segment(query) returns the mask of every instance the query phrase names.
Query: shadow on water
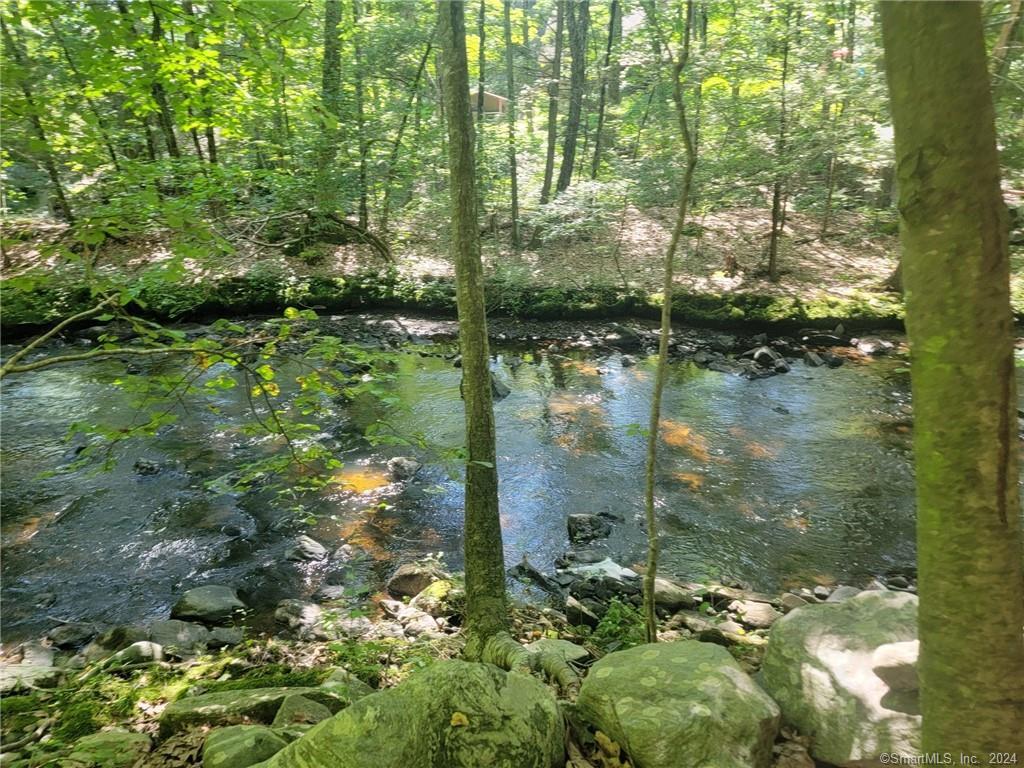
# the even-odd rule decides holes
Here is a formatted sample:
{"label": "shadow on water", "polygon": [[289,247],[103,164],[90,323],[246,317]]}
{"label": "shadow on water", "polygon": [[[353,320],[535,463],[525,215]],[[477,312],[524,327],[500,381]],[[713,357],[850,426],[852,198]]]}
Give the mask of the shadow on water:
{"label": "shadow on water", "polygon": [[[358,577],[376,586],[398,559],[440,551],[454,568],[460,566],[462,489],[456,469],[438,460],[441,450],[460,446],[463,432],[458,370],[441,358],[407,352],[394,354],[396,408],[357,402],[338,409],[332,429],[318,437],[346,463],[330,487],[303,499],[302,510],[288,509],[271,493],[213,494],[206,481],[230,472],[242,460],[282,448],[242,432],[247,406],[236,389],[219,393],[217,415],[198,404],[154,437],[117,444],[109,472],[86,469],[40,478],[40,473],[67,464],[75,448],[62,440],[70,422],[102,419],[129,424],[135,416],[126,395],[108,384],[124,371],[114,360],[53,369],[5,382],[3,402],[3,560],[4,640],[15,639],[52,626],[53,618],[125,623],[164,616],[176,595],[201,582],[234,584],[257,606],[312,592],[320,585]],[[907,380],[893,360],[833,369],[795,367],[791,374],[752,381],[676,362],[666,391],[658,479],[664,572],[691,579],[736,579],[763,590],[795,583],[856,581],[914,561]],[[493,367],[513,392],[496,405],[503,532],[509,565],[526,556],[544,570],[567,548],[566,516],[574,512],[609,513],[623,520],[600,546],[625,564],[641,560],[644,437],[654,358],[624,368],[619,354],[554,354],[544,349],[499,348]],[[425,466],[411,483],[392,483],[385,463],[398,449],[371,449],[358,435],[378,416],[406,434],[421,432],[436,453],[419,455]],[[329,563],[297,564],[285,560],[285,549],[298,532],[307,532],[332,550],[347,542],[359,557],[342,573]],[[142,475],[133,466],[142,458],[160,470]]]}

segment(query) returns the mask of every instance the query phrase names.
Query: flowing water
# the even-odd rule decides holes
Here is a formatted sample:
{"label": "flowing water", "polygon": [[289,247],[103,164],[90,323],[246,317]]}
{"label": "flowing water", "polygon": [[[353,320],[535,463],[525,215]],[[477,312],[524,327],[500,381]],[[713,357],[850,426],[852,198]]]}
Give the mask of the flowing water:
{"label": "flowing water", "polygon": [[[110,454],[110,470],[87,468],[40,477],[68,463],[75,448],[62,439],[72,421],[104,421],[124,425],[137,418],[128,396],[110,383],[124,372],[124,365],[110,359],[9,377],[3,392],[3,564],[4,640],[18,639],[72,618],[115,624],[162,617],[182,590],[206,582],[233,584],[257,606],[312,592],[322,582],[359,578],[375,587],[400,560],[440,551],[450,566],[460,568],[462,490],[456,467],[440,457],[463,441],[458,370],[446,359],[412,350],[393,354],[395,406],[357,401],[339,409],[329,430],[317,436],[346,463],[335,484],[302,497],[301,512],[271,492],[215,493],[207,481],[232,472],[241,460],[281,449],[242,430],[249,408],[240,387],[216,394],[217,414],[199,403],[180,407],[180,421],[150,438],[121,441]],[[791,584],[862,582],[875,575],[914,565],[912,473],[909,457],[908,382],[898,359],[854,360],[838,369],[795,367],[790,374],[754,381],[698,368],[684,361],[673,364],[665,395],[662,449],[658,466],[663,571],[689,580],[727,579],[767,591]],[[496,405],[502,520],[507,562],[513,565],[525,555],[544,571],[567,549],[566,515],[579,512],[609,513],[622,519],[602,547],[624,565],[639,561],[643,555],[642,500],[645,425],[655,358],[624,368],[620,353],[555,353],[543,348],[497,347],[493,370],[513,391]],[[332,576],[331,565],[289,563],[283,554],[298,532],[307,532],[331,549],[347,542],[359,553],[358,572]],[[356,436],[379,417],[401,434],[423,433],[430,451],[372,447]],[[389,456],[416,454],[425,466],[411,483],[392,483],[385,467]],[[141,474],[133,467],[140,458],[162,468],[156,474]],[[175,363],[163,362],[141,374],[172,371]]]}

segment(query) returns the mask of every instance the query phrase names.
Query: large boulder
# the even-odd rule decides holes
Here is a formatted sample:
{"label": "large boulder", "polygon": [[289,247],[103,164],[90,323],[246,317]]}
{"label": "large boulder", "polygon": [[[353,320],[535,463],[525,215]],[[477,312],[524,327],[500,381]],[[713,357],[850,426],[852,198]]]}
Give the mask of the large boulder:
{"label": "large boulder", "polygon": [[768,766],[780,718],[778,706],[750,679],[724,647],[685,639],[674,643],[649,644],[606,655],[592,667],[581,688],[577,703],[580,715],[624,748],[636,768],[672,768],[711,765],[721,768],[751,768]]}
{"label": "large boulder", "polygon": [[246,768],[271,757],[287,745],[287,741],[267,727],[260,725],[237,725],[213,730],[208,734],[203,747],[203,768]]}
{"label": "large boulder", "polygon": [[493,666],[459,661],[438,662],[399,685],[364,698],[313,729],[269,760],[261,768],[364,768],[371,763],[376,768],[480,768],[552,768],[562,765],[564,732],[561,716],[552,693],[536,679],[516,672],[507,673]]}
{"label": "large boulder", "polygon": [[223,585],[206,585],[189,590],[181,597],[172,610],[171,618],[189,621],[196,621],[211,625],[216,625],[228,623],[245,609],[245,604],[241,601],[233,588]]}
{"label": "large boulder", "polygon": [[162,712],[160,718],[160,733],[163,738],[189,728],[203,726],[221,726],[256,722],[268,724],[272,722],[285,699],[294,695],[300,695],[324,705],[333,713],[350,703],[338,689],[317,687],[276,687],[242,690],[223,691],[182,698],[170,703]]}
{"label": "large boulder", "polygon": [[151,738],[146,734],[121,730],[112,730],[97,733],[83,737],[74,744],[68,759],[74,765],[83,768],[132,768],[151,748]]}
{"label": "large boulder", "polygon": [[913,594],[887,591],[868,591],[840,602],[810,605],[796,609],[774,623],[761,671],[765,688],[781,706],[785,720],[811,739],[813,757],[838,766],[883,766],[881,755],[894,753],[918,754],[921,720],[912,701],[908,707],[907,696],[894,696],[889,684],[874,670],[889,667],[878,654],[881,647],[917,639],[917,598]]}

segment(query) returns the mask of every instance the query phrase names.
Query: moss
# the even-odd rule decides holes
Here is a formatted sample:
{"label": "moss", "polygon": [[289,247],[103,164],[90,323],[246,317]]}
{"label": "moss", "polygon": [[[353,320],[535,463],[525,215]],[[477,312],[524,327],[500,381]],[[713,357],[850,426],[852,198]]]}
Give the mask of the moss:
{"label": "moss", "polygon": [[71,704],[62,710],[53,731],[54,738],[69,743],[81,737],[98,731],[104,723],[100,719],[101,704],[94,700],[79,700]]}
{"label": "moss", "polygon": [[4,733],[18,733],[33,725],[39,718],[37,714],[45,707],[35,695],[23,695],[21,696],[8,696],[0,699],[0,724]]}
{"label": "moss", "polygon": [[329,668],[317,668],[302,670],[293,670],[284,665],[270,664],[256,669],[235,679],[205,683],[203,687],[206,693],[235,690],[246,690],[260,688],[287,687],[314,687],[323,682],[333,669]]}

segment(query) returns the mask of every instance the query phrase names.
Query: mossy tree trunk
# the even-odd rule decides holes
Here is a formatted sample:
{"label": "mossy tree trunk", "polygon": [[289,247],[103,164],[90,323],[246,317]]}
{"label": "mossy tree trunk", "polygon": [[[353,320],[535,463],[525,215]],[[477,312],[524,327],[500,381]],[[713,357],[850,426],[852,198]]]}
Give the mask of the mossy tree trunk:
{"label": "mossy tree trunk", "polygon": [[982,766],[990,764],[990,752],[1024,754],[1024,585],[1018,481],[1018,448],[1007,235],[980,8],[975,2],[882,2],[881,8],[898,171],[906,319],[912,354],[911,368],[915,425],[921,703],[923,714],[922,753],[943,751],[974,756]]}
{"label": "mossy tree trunk", "polygon": [[473,129],[465,38],[464,4],[458,0],[441,0],[438,6],[443,68],[442,84],[448,127],[453,260],[455,264],[460,346],[462,357],[462,387],[466,427],[466,449],[464,546],[467,597],[466,630],[469,639],[467,653],[479,653],[489,638],[507,630],[507,612],[503,548],[499,516],[495,434],[479,233],[478,229]]}

